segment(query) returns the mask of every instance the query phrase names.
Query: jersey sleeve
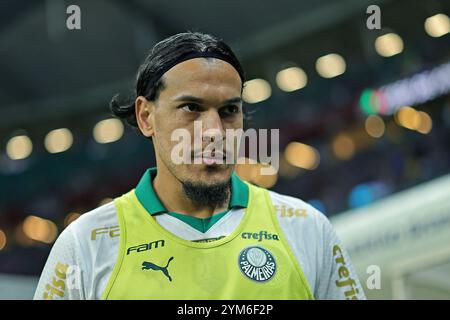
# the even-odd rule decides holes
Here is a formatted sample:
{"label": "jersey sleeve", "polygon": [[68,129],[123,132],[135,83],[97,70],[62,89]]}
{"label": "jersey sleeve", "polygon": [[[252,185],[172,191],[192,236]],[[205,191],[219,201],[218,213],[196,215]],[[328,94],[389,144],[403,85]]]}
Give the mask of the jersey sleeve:
{"label": "jersey sleeve", "polygon": [[322,261],[321,268],[318,279],[318,283],[316,295],[316,299],[327,300],[365,300],[366,298],[357,275],[352,265],[348,254],[328,219],[324,215],[322,224],[323,242]]}
{"label": "jersey sleeve", "polygon": [[47,260],[39,281],[34,297],[35,300],[74,300],[85,299],[82,270],[81,261],[77,244],[77,240],[69,226],[60,235],[54,245]]}

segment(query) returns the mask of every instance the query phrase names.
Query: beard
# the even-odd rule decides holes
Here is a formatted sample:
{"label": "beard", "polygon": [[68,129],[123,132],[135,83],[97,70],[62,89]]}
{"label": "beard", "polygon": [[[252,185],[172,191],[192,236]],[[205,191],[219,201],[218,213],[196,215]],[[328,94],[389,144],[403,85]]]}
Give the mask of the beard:
{"label": "beard", "polygon": [[229,195],[231,191],[231,180],[222,183],[218,183],[211,185],[206,184],[201,182],[196,182],[188,181],[182,182],[183,190],[184,194],[192,201],[194,205],[201,207],[220,207],[225,205],[228,199]]}

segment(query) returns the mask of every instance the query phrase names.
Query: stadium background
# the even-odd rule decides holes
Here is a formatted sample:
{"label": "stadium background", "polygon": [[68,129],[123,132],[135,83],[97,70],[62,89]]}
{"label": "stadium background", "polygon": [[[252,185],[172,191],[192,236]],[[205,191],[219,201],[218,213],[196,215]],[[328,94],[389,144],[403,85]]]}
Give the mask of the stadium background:
{"label": "stadium background", "polygon": [[[108,109],[109,100],[117,92],[125,93],[132,88],[136,71],[149,49],[158,41],[172,34],[188,30],[207,32],[220,37],[230,44],[242,61],[248,77],[245,108],[253,113],[248,127],[280,129],[281,166],[277,176],[262,177],[257,175],[257,165],[239,167],[241,177],[255,183],[309,202],[330,218],[349,251],[368,297],[378,299],[450,298],[450,40],[450,1],[421,1],[402,0],[370,1],[363,0],[193,1],[98,0],[94,1],[25,1],[3,0],[0,7],[0,299],[31,298],[39,276],[54,241],[60,232],[80,215],[122,194],[134,186],[145,168],[154,165],[152,148],[148,141],[129,128],[111,119]],[[66,7],[76,3],[81,9],[81,30],[67,30],[66,25]],[[368,6],[373,4],[381,7],[381,30],[369,30],[366,25]],[[374,265],[379,267],[382,275],[381,288],[368,290],[366,282]]]}

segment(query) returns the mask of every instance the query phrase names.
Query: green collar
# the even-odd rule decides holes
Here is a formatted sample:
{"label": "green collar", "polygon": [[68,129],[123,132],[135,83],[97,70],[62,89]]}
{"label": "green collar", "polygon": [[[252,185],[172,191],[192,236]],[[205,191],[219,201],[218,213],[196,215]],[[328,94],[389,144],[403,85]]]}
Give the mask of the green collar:
{"label": "green collar", "polygon": [[[155,177],[158,169],[155,167],[146,170],[135,189],[135,193],[138,199],[145,209],[152,215],[159,213],[169,213],[168,211],[161,202],[154,190],[152,185],[152,181]],[[228,209],[235,207],[247,207],[249,194],[248,186],[239,178],[235,172],[233,172],[231,178],[231,197]]]}

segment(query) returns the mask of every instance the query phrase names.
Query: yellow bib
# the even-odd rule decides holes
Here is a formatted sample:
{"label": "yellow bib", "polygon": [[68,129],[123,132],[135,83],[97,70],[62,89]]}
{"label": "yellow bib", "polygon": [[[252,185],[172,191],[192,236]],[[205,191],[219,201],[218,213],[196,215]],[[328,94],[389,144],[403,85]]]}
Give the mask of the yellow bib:
{"label": "yellow bib", "polygon": [[249,201],[242,220],[232,233],[220,239],[208,242],[195,242],[181,239],[160,226],[141,204],[136,196],[134,189],[114,200],[117,210],[120,229],[120,243],[117,261],[102,297],[104,299],[201,299],[205,300],[226,299],[314,299],[308,283],[281,230],[267,190],[249,184]]}

